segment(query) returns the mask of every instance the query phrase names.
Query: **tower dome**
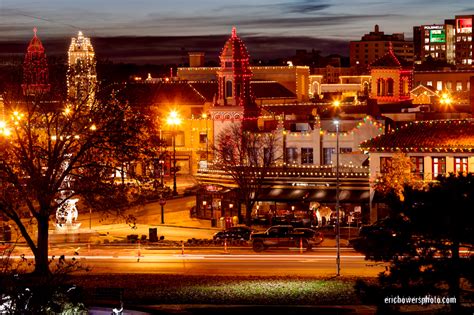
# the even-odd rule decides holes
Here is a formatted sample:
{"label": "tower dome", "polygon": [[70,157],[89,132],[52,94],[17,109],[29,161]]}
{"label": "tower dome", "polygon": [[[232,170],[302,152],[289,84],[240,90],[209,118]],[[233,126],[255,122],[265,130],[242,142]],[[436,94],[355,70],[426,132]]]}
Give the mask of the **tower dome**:
{"label": "tower dome", "polygon": [[46,93],[50,91],[49,78],[49,73],[45,50],[40,40],[37,36],[37,31],[36,27],[33,29],[34,35],[29,44],[25,57],[23,65],[23,80],[22,87],[24,95],[37,95]]}

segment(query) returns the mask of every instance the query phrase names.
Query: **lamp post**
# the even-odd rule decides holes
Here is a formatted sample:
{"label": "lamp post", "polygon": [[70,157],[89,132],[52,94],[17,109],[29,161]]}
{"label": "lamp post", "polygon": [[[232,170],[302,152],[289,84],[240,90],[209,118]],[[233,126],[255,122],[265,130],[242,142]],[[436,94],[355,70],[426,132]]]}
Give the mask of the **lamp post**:
{"label": "lamp post", "polygon": [[337,255],[336,259],[337,271],[337,276],[340,276],[340,224],[339,219],[340,221],[339,206],[339,126],[340,122],[336,119],[334,123],[336,127],[336,239]]}
{"label": "lamp post", "polygon": [[181,123],[181,119],[176,111],[171,111],[168,116],[167,121],[168,125],[172,126],[173,128],[172,140],[173,152],[173,195],[178,195],[177,190],[176,175],[177,171],[176,166],[176,129]]}
{"label": "lamp post", "polygon": [[206,120],[206,167],[207,169],[208,157],[208,141],[209,143],[208,138],[208,115],[205,113],[203,113],[202,116],[202,118]]}

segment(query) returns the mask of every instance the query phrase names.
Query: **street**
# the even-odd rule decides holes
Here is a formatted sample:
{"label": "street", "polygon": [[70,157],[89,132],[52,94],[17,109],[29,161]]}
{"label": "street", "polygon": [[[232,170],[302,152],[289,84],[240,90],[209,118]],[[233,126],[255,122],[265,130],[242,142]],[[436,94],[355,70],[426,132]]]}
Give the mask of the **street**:
{"label": "street", "polygon": [[[93,274],[119,273],[129,274],[134,273],[200,275],[206,274],[213,275],[280,276],[334,276],[336,266],[335,262],[336,248],[320,248],[307,252],[300,252],[298,248],[270,250],[262,254],[257,254],[247,248],[192,248],[184,248],[184,255],[181,249],[161,249],[141,247],[137,247],[89,249],[85,248],[57,248],[52,250],[52,254],[56,254],[56,258],[63,254],[66,260],[74,258],[80,261],[84,267],[90,267]],[[385,270],[385,264],[375,264],[366,260],[362,256],[350,249],[341,249],[341,274],[345,276],[375,276],[380,272]],[[33,256],[24,256],[29,260]],[[11,258],[21,258],[16,255]]]}

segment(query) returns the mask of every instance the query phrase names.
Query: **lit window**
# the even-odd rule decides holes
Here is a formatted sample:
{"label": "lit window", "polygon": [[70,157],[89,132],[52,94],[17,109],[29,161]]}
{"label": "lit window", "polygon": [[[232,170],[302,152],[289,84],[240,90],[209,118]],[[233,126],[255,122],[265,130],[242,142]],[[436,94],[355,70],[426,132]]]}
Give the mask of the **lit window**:
{"label": "lit window", "polygon": [[457,81],[456,84],[456,91],[462,91],[462,82]]}
{"label": "lit window", "polygon": [[423,179],[424,169],[424,158],[422,157],[410,157],[411,161],[413,164],[411,172],[414,174],[416,178]]}
{"label": "lit window", "polygon": [[313,164],[313,148],[301,148],[301,164]]}
{"label": "lit window", "polygon": [[466,157],[458,157],[454,158],[454,169],[455,173],[459,173],[461,172],[463,173],[468,172],[468,158]]}
{"label": "lit window", "polygon": [[443,89],[443,85],[442,81],[437,81],[436,89],[439,91],[441,91]]}
{"label": "lit window", "polygon": [[323,165],[328,165],[332,164],[332,155],[335,154],[336,151],[335,148],[323,148]]}
{"label": "lit window", "polygon": [[446,174],[446,158],[444,157],[433,157],[432,160],[433,169],[432,178],[435,179],[440,175],[442,175]]}
{"label": "lit window", "polygon": [[392,158],[390,157],[381,157],[380,160],[380,172],[382,173],[386,173],[390,170],[392,163]]}
{"label": "lit window", "polygon": [[297,163],[297,148],[286,148],[286,163],[289,164]]}
{"label": "lit window", "polygon": [[433,86],[433,82],[431,81],[427,81],[426,85],[429,86]]}

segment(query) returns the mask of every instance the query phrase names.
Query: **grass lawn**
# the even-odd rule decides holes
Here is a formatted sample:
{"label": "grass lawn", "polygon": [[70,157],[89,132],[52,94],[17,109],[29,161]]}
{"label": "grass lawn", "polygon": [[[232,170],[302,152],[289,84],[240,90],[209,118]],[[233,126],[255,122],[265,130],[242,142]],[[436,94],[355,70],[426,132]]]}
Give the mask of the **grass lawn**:
{"label": "grass lawn", "polygon": [[124,303],[137,304],[221,304],[258,305],[350,305],[361,304],[354,289],[355,278],[324,279],[320,278],[288,277],[264,277],[198,276],[142,274],[121,275],[85,275],[72,278],[73,282],[84,289],[87,296],[91,296],[96,288],[123,288]]}

